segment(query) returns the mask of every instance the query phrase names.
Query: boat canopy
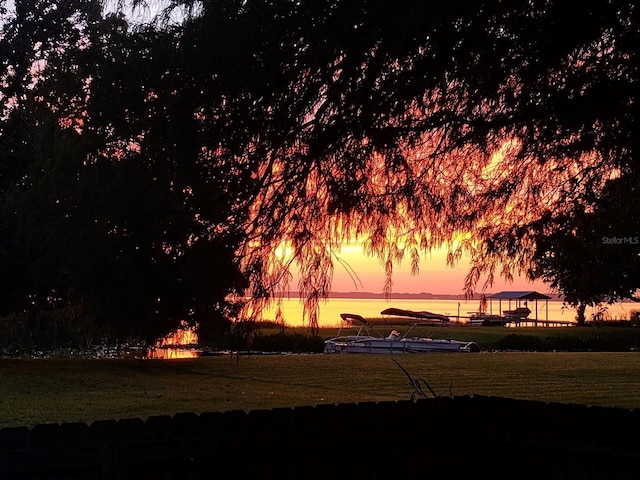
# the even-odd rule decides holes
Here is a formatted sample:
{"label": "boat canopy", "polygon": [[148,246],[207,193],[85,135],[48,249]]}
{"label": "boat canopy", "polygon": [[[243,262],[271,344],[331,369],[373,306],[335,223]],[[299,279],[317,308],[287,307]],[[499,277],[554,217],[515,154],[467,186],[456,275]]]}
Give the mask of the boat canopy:
{"label": "boat canopy", "polygon": [[[520,321],[533,321],[537,327],[538,319],[538,300],[544,300],[546,313],[544,323],[549,324],[548,313],[548,301],[553,297],[534,291],[502,291],[488,297],[489,301],[489,308],[491,313],[493,310],[493,300],[498,300],[499,304],[498,310],[503,316],[514,320],[517,326]],[[528,317],[531,312],[528,308],[527,304],[530,300],[535,302],[535,319],[529,320]],[[516,309],[525,308],[529,311],[520,313],[511,309],[511,302],[516,301]],[[502,301],[505,300],[509,302],[509,309],[502,313]]]}
{"label": "boat canopy", "polygon": [[447,322],[451,319],[447,316],[426,311],[415,311],[396,308],[387,308],[381,312],[381,314],[394,316],[407,317],[416,319],[421,320],[438,320],[443,322]]}
{"label": "boat canopy", "polygon": [[345,313],[341,313],[340,316],[341,317],[343,321],[354,323],[354,322],[359,323],[360,323],[365,326],[370,327],[371,327],[371,324],[365,318],[360,315],[356,314]]}
{"label": "boat canopy", "polygon": [[547,300],[551,299],[551,297],[541,293],[534,291],[503,291],[492,295],[487,298],[492,299],[520,300],[536,300],[541,299]]}

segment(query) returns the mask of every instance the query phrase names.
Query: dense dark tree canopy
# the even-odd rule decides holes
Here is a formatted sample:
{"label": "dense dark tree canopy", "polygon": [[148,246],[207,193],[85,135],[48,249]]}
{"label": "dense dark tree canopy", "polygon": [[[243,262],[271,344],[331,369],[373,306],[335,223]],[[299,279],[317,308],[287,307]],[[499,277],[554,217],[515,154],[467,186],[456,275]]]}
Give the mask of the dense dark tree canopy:
{"label": "dense dark tree canopy", "polygon": [[606,181],[637,172],[635,124],[636,118],[638,10],[626,2],[404,2],[402,6],[389,2],[227,2],[201,2],[197,14],[186,23],[189,39],[185,54],[194,53],[211,81],[211,97],[203,98],[207,118],[216,119],[214,142],[221,138],[219,152],[250,171],[260,173],[255,198],[249,197],[254,211],[246,230],[252,242],[244,255],[263,281],[267,271],[278,281],[283,260],[271,254],[282,239],[289,241],[302,272],[301,290],[312,296],[327,292],[335,253],[341,243],[360,234],[372,252],[385,258],[389,274],[395,260],[408,255],[417,263],[423,251],[442,244],[450,246],[453,262],[465,251],[472,255],[473,264],[466,287],[470,292],[484,273],[490,283],[499,266],[503,275],[541,271],[530,268],[542,235],[580,205],[588,209],[597,204]]}
{"label": "dense dark tree canopy", "polygon": [[640,269],[640,235],[636,229],[640,218],[637,200],[638,179],[628,175],[609,181],[598,197],[597,204],[593,209],[577,204],[571,212],[557,216],[553,219],[541,218],[533,226],[538,230],[532,269],[530,276],[547,280],[554,287],[563,293],[566,302],[578,308],[578,322],[584,323],[584,307],[633,298],[638,286],[638,273]]}
{"label": "dense dark tree canopy", "polygon": [[[121,299],[119,312],[131,310],[153,325],[190,316],[199,321],[222,308],[227,293],[243,293],[242,271],[254,299],[265,299],[287,286],[297,268],[312,326],[317,319],[317,300],[328,292],[340,245],[357,238],[386,263],[390,289],[394,262],[409,256],[417,270],[422,255],[433,247],[448,246],[452,263],[468,252],[473,260],[466,288],[471,293],[483,275],[530,273],[567,289],[558,260],[564,239],[545,239],[549,232],[572,235],[580,212],[606,215],[621,202],[605,188],[617,182],[631,188],[638,177],[637,145],[638,9],[627,2],[515,1],[310,1],[173,0],[154,23],[132,27],[121,14],[104,15],[96,2],[80,0],[56,7],[35,1],[16,1],[17,15],[3,39],[3,90],[2,149],[4,229],[17,240],[3,243],[5,263],[11,264],[16,244],[35,249],[24,254],[54,264],[45,268],[61,278],[35,274],[43,290],[81,288],[86,296]],[[58,242],[25,242],[26,231],[50,233]],[[29,76],[41,50],[43,72],[34,87]],[[638,251],[629,248],[627,265],[636,265]],[[133,1],[132,5],[153,10],[153,2]],[[26,222],[15,212],[37,212]],[[35,28],[65,22],[65,29]],[[96,281],[95,270],[106,271],[101,284]],[[633,291],[634,280],[615,292]],[[599,293],[607,297],[612,285],[603,286]],[[624,214],[610,217],[623,223]],[[133,321],[124,315],[123,327]]]}
{"label": "dense dark tree canopy", "polygon": [[[236,313],[226,296],[246,285],[235,254],[237,232],[224,225],[235,193],[224,185],[227,172],[219,176],[214,167],[197,162],[197,133],[181,81],[164,73],[180,66],[173,47],[174,34],[147,29],[131,32],[125,19],[117,14],[102,19],[98,2],[65,3],[70,12],[40,4],[33,10],[16,1],[16,15],[4,40],[10,46],[24,44],[23,59],[5,58],[5,116],[0,139],[7,172],[2,204],[3,248],[2,255],[3,285],[2,312],[49,308],[69,302],[82,304],[83,314],[94,318],[98,324],[107,325],[115,339],[136,338],[151,341],[179,326],[182,322],[225,325]],[[50,38],[47,50],[34,35],[40,30],[26,22],[41,13],[37,24],[51,29],[60,22],[59,32],[76,31],[77,37]],[[30,67],[40,57],[47,58],[44,72],[33,77]],[[24,75],[16,73],[19,65],[26,65]],[[52,10],[53,20],[44,14]]]}

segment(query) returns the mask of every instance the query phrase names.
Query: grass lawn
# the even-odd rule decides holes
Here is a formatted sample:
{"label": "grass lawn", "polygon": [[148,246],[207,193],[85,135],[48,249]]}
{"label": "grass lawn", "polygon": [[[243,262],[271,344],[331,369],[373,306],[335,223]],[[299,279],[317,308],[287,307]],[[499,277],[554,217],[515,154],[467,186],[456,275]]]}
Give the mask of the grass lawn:
{"label": "grass lawn", "polygon": [[226,356],[171,360],[0,359],[0,427],[32,425],[40,423],[84,421],[165,415],[186,412],[263,409],[332,403],[409,399],[412,391],[406,376],[392,360],[397,360],[413,377],[425,379],[436,392],[457,395],[479,394],[528,399],[630,408],[640,407],[640,353],[539,353],[512,352],[506,353],[398,355],[246,355],[237,362]]}

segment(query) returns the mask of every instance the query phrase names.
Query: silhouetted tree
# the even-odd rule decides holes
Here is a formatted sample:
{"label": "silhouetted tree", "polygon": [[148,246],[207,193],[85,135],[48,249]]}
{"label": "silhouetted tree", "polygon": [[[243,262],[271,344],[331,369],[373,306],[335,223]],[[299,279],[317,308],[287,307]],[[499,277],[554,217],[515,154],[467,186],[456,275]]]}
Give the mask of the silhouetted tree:
{"label": "silhouetted tree", "polygon": [[[81,176],[83,185],[115,185],[114,205],[98,204],[99,216],[86,215],[112,250],[106,258],[121,258],[131,272],[150,271],[154,279],[135,296],[166,298],[171,268],[182,265],[196,244],[210,242],[230,257],[249,282],[252,298],[268,300],[274,291],[289,287],[291,269],[297,268],[311,326],[317,326],[317,301],[328,293],[339,246],[356,237],[364,239],[367,250],[383,259],[389,280],[384,288],[389,292],[394,263],[409,255],[416,271],[422,254],[434,247],[448,246],[452,264],[465,252],[471,254],[472,266],[465,289],[472,292],[483,274],[490,284],[498,267],[502,276],[531,271],[541,235],[577,211],[596,208],[609,178],[636,179],[638,34],[637,8],[627,2],[491,1],[408,2],[331,0],[310,1],[175,0],[168,3],[164,22],[131,28],[120,15],[109,16],[82,32],[89,40],[65,71],[48,59],[47,88],[38,89],[51,118],[82,118],[82,125],[66,129],[82,139],[70,179]],[[60,95],[62,72],[73,72],[83,95]],[[221,290],[240,292],[242,283],[221,283]],[[92,203],[71,201],[64,216],[78,206]],[[60,106],[75,107],[75,114],[65,117]],[[51,208],[62,197],[56,194],[44,203]]]}
{"label": "silhouetted tree", "polygon": [[555,288],[563,293],[565,302],[577,308],[579,325],[585,323],[585,307],[633,298],[638,286],[638,277],[640,273],[640,237],[635,226],[640,218],[636,200],[638,181],[627,176],[609,181],[598,197],[596,208],[578,206],[569,214],[557,217],[551,222],[540,220],[541,225],[536,228],[536,251],[530,277],[545,279]]}
{"label": "silhouetted tree", "polygon": [[[2,107],[0,117],[0,267],[2,273],[0,281],[0,314],[17,311],[47,302],[47,298],[56,298],[51,295],[52,287],[42,287],[48,281],[38,275],[37,268],[47,260],[33,256],[30,248],[35,242],[43,244],[50,239],[50,235],[39,236],[37,231],[29,231],[28,224],[38,212],[21,210],[21,195],[30,190],[37,183],[31,174],[38,171],[44,176],[52,174],[47,167],[48,152],[39,151],[39,136],[33,127],[35,121],[33,117],[35,85],[43,78],[43,70],[46,62],[60,56],[64,47],[75,44],[80,40],[80,33],[71,18],[77,12],[78,2],[69,2],[58,6],[57,2],[23,1],[13,2],[1,1],[0,6],[0,22],[2,29],[0,40],[0,78]],[[42,122],[40,132],[52,127],[50,122]],[[26,245],[22,233],[32,242]],[[66,103],[60,98],[58,104]],[[49,203],[48,208],[56,208]]]}
{"label": "silhouetted tree", "polygon": [[[286,285],[286,271],[297,262],[312,324],[317,300],[328,292],[338,246],[359,235],[369,252],[382,258],[390,278],[395,261],[409,255],[416,270],[422,253],[436,246],[448,245],[452,264],[465,252],[473,259],[465,290],[472,292],[483,274],[489,285],[498,271],[505,277],[530,271],[540,233],[555,225],[578,205],[595,204],[608,179],[618,174],[625,176],[637,171],[635,121],[638,64],[635,46],[638,39],[637,8],[625,2],[515,1],[392,2],[388,1],[251,2],[233,1],[195,2],[176,0],[170,8],[195,7],[185,21],[184,54],[198,58],[203,88],[198,91],[211,151],[259,179],[245,204],[252,212],[245,227],[248,242],[240,251],[255,290],[260,294]],[[293,253],[286,257],[273,254],[286,241]]]}
{"label": "silhouetted tree", "polygon": [[[9,85],[15,80],[15,89],[8,88],[4,92],[6,121],[4,122],[1,149],[7,170],[22,169],[3,184],[3,225],[8,234],[2,257],[3,277],[8,283],[18,278],[3,310],[41,309],[56,303],[80,302],[85,316],[109,327],[115,339],[135,338],[151,342],[184,322],[201,325],[204,330],[223,332],[237,313],[226,297],[235,291],[242,292],[245,283],[235,256],[238,232],[225,224],[229,215],[229,199],[236,198],[226,185],[233,184],[233,174],[198,159],[197,132],[183,79],[164,74],[167,70],[180,70],[173,31],[158,32],[150,28],[133,32],[122,15],[102,17],[98,2],[65,3],[69,11],[39,3],[16,2],[16,17],[8,20],[8,31],[15,33],[4,38],[9,48],[15,44],[25,48],[24,60],[9,59],[4,64]],[[12,74],[20,64],[27,73],[39,57],[46,59],[38,76]],[[72,38],[48,36],[46,50],[37,36],[44,32],[76,31]],[[50,10],[56,13],[53,20],[46,14]]]}

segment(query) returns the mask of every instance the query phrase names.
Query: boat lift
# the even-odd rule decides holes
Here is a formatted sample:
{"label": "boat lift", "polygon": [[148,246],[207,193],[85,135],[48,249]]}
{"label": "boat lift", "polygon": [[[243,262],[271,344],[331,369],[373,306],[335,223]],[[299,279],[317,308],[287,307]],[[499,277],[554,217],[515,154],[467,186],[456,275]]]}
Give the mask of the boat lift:
{"label": "boat lift", "polygon": [[[493,314],[493,300],[498,300],[498,315],[509,318],[519,327],[519,323],[534,322],[537,327],[539,322],[548,326],[550,324],[548,316],[548,302],[552,297],[533,291],[502,291],[488,297],[489,303],[489,314]],[[540,320],[538,316],[538,300],[545,300],[545,320]],[[528,319],[528,316],[531,311],[528,305],[529,301],[534,301],[535,305],[535,315],[534,319]],[[508,301],[508,310],[502,311],[502,300]],[[515,308],[511,308],[514,301]]]}

